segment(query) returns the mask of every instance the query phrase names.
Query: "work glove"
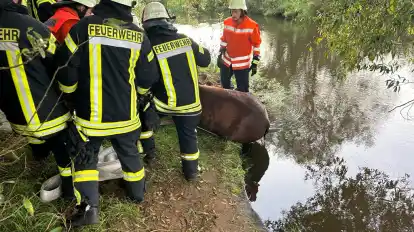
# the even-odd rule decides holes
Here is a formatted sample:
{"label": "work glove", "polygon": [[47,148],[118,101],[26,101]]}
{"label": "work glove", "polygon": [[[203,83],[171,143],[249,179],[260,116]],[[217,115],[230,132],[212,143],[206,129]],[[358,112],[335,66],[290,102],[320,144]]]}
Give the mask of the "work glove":
{"label": "work glove", "polygon": [[252,62],[250,69],[251,71],[251,76],[254,76],[257,72],[257,66],[260,60],[260,57],[258,56],[254,56]]}
{"label": "work glove", "polygon": [[225,49],[227,48],[223,47],[221,49],[220,47],[219,55],[217,59],[217,65],[220,69],[222,67],[223,63],[222,57],[223,53],[227,50]]}
{"label": "work glove", "polygon": [[85,146],[88,141],[88,138],[79,131],[76,127],[73,122],[68,122],[68,133],[66,145],[66,150],[70,157],[74,159],[76,163],[81,164],[89,162],[90,158],[90,154],[86,151]]}
{"label": "work glove", "polygon": [[138,100],[139,98],[139,111],[142,121],[146,128],[150,129],[154,131],[159,127],[161,122],[159,117],[155,109],[155,105],[153,101],[153,96],[150,92],[144,95],[139,95]]}

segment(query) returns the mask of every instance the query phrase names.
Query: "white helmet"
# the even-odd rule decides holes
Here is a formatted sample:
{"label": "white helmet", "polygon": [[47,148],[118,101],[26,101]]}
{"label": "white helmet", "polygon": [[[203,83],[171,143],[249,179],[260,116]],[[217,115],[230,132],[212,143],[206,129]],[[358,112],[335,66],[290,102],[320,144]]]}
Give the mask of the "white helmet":
{"label": "white helmet", "polygon": [[238,9],[247,10],[247,6],[245,0],[230,0],[229,7],[229,9]]}
{"label": "white helmet", "polygon": [[90,8],[94,7],[97,3],[96,4],[96,0],[71,0],[73,1],[86,6],[89,8]]}
{"label": "white helmet", "polygon": [[130,7],[132,7],[133,3],[133,2],[137,2],[134,0],[112,0],[110,1],[114,2]]}
{"label": "white helmet", "polygon": [[74,3],[78,3],[87,7],[90,8],[94,7],[97,3],[96,4],[96,0],[63,0],[58,2],[57,2],[53,4],[54,7],[58,7],[66,5],[69,5]]}
{"label": "white helmet", "polygon": [[144,7],[142,15],[142,21],[145,22],[152,19],[168,19],[170,18],[170,14],[169,16],[168,12],[163,4],[159,2],[150,2]]}

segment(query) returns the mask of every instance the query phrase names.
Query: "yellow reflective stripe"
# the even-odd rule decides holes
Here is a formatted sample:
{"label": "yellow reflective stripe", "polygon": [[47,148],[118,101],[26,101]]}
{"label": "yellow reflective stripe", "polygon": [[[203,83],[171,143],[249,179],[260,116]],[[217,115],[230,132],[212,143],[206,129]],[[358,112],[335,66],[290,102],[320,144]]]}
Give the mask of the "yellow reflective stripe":
{"label": "yellow reflective stripe", "polygon": [[142,132],[140,135],[140,139],[148,139],[152,137],[154,133],[152,132],[154,131],[145,131],[147,132]]}
{"label": "yellow reflective stripe", "polygon": [[195,102],[191,104],[182,106],[171,107],[167,105],[160,100],[155,97],[153,98],[155,99],[153,99],[155,103],[156,104],[163,108],[171,110],[187,110],[198,106],[199,104],[200,103]]}
{"label": "yellow reflective stripe", "polygon": [[135,77],[136,79],[135,70],[136,64],[139,58],[140,54],[140,50],[138,49],[131,49],[131,52],[129,62],[129,67],[128,71],[130,76],[129,81],[131,88],[130,108],[131,107],[130,113],[130,117],[131,119],[136,118],[137,114],[138,114],[137,109],[137,93],[135,83]]}
{"label": "yellow reflective stripe", "polygon": [[78,48],[77,46],[71,37],[69,33],[68,33],[65,39],[65,43],[68,48],[71,52],[72,54],[75,53]]}
{"label": "yellow reflective stripe", "polygon": [[41,131],[52,128],[65,123],[66,121],[70,119],[71,116],[69,112],[65,114],[52,120],[47,121],[42,123],[37,124],[25,125],[11,124],[12,128],[18,131],[23,131],[25,130],[29,132],[34,132]]}
{"label": "yellow reflective stripe", "polygon": [[97,170],[85,170],[81,171],[76,171],[73,176],[74,182],[79,182],[94,181],[98,181],[99,179],[99,171]]}
{"label": "yellow reflective stripe", "polygon": [[204,54],[204,48],[201,46],[199,46],[199,53]]}
{"label": "yellow reflective stripe", "polygon": [[199,157],[199,152],[192,154],[182,154],[182,159],[190,161],[197,160]]}
{"label": "yellow reflective stripe", "polygon": [[75,124],[77,131],[81,138],[84,142],[88,142],[89,140],[82,132],[82,127],[78,125]]}
{"label": "yellow reflective stripe", "polygon": [[148,62],[151,62],[154,58],[154,54],[152,50],[151,51],[147,56]]}
{"label": "yellow reflective stripe", "polygon": [[38,0],[36,1],[38,6],[41,4],[45,3],[49,3],[52,4],[57,3],[53,0]]}
{"label": "yellow reflective stripe", "polygon": [[77,90],[78,83],[73,84],[75,85],[70,86],[66,86],[64,85],[60,82],[58,82],[59,84],[59,88],[62,92],[67,93],[71,93],[75,92],[76,88]]}
{"label": "yellow reflective stripe", "polygon": [[106,123],[100,122],[100,123],[88,121],[79,117],[74,117],[74,119],[75,123],[82,127],[86,127],[87,128],[103,130],[106,129],[113,129],[118,128],[125,127],[137,124],[140,124],[140,120],[138,116],[137,115],[134,119],[126,121],[116,122],[104,122]]}
{"label": "yellow reflective stripe", "polygon": [[202,110],[202,108],[201,104],[193,108],[185,110],[171,110],[163,108],[156,104],[156,107],[157,111],[164,113],[173,114],[184,114],[189,113],[198,112]]}
{"label": "yellow reflective stripe", "polygon": [[198,75],[196,63],[193,51],[191,51],[186,53],[188,64],[190,68],[190,71],[192,76],[194,89],[195,100],[195,104],[199,104],[200,103],[199,92],[198,79]]}
{"label": "yellow reflective stripe", "polygon": [[52,54],[55,54],[56,48],[56,40],[55,36],[51,33],[49,38],[49,42],[47,51]]}
{"label": "yellow reflective stripe", "polygon": [[72,172],[70,167],[66,168],[65,168],[58,166],[59,171],[61,176],[65,177],[69,177],[72,176]]}
{"label": "yellow reflective stripe", "polygon": [[173,84],[173,80],[169,66],[167,59],[160,59],[159,62],[162,75],[165,88],[168,98],[168,106],[173,107],[177,106],[176,105],[176,93],[175,88]]}
{"label": "yellow reflective stripe", "polygon": [[253,60],[252,63],[255,64],[259,64],[259,61],[257,60]]}
{"label": "yellow reflective stripe", "polygon": [[101,44],[89,44],[89,54],[90,76],[91,76],[90,81],[90,110],[91,108],[90,117],[91,122],[102,122],[102,106],[103,108],[102,101],[102,71],[101,48]]}
{"label": "yellow reflective stripe", "polygon": [[40,131],[36,131],[20,130],[16,129],[15,125],[11,124],[11,125],[13,129],[14,130],[21,135],[29,136],[34,137],[41,137],[53,134],[63,130],[68,127],[66,123],[63,124],[49,129],[42,130]]}
{"label": "yellow reflective stripe", "polygon": [[82,127],[79,130],[87,136],[98,136],[96,137],[108,136],[127,133],[138,129],[141,127],[141,124],[139,120],[138,123],[125,127],[121,128],[117,128],[99,129],[94,129]]}
{"label": "yellow reflective stripe", "polygon": [[144,108],[143,110],[144,112],[150,107],[150,103],[148,102]]}
{"label": "yellow reflective stripe", "polygon": [[43,144],[47,141],[44,140],[41,140],[37,138],[30,137],[26,137],[28,138],[28,142],[31,144]]}
{"label": "yellow reflective stripe", "polygon": [[144,88],[138,87],[138,93],[142,95],[146,94],[149,90],[150,89],[146,89]]}
{"label": "yellow reflective stripe", "polygon": [[14,84],[24,116],[28,124],[40,124],[40,122],[32,96],[31,91],[23,64],[22,57],[20,50],[14,51],[6,51],[9,67],[16,67],[10,69],[10,70]]}
{"label": "yellow reflective stripe", "polygon": [[131,182],[135,181],[139,181],[143,179],[145,175],[145,171],[143,167],[140,171],[133,173],[135,172],[123,172],[124,176],[124,180],[127,181]]}
{"label": "yellow reflective stripe", "polygon": [[139,153],[143,153],[144,151],[141,141],[139,141],[139,139],[137,144]]}

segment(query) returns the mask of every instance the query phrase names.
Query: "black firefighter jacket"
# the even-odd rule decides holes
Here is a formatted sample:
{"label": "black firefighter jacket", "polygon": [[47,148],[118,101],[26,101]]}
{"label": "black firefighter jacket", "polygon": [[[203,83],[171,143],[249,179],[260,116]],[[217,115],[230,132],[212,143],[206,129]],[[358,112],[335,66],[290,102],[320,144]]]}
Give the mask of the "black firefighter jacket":
{"label": "black firefighter jacket", "polygon": [[[54,71],[52,57],[56,49],[56,39],[49,31],[47,27],[28,15],[27,7],[11,3],[0,9],[0,67],[11,67],[9,68],[0,70],[0,108],[5,114],[12,127],[17,133],[36,138],[44,138],[66,128],[67,126],[66,122],[70,117],[67,109],[62,102],[58,102],[58,94],[51,87],[47,93]],[[44,51],[45,59],[41,58]],[[37,52],[34,50],[34,46],[38,48]],[[27,53],[32,53],[32,55],[27,55]],[[37,141],[35,139],[29,142]],[[46,94],[41,105],[40,104]]]}
{"label": "black firefighter jacket", "polygon": [[167,22],[161,24],[156,26],[149,27],[146,31],[153,47],[154,53],[157,59],[162,79],[154,85],[153,90],[156,108],[159,113],[169,115],[197,115],[201,113],[202,107],[200,102],[197,65],[202,67],[206,67],[210,64],[211,58],[208,50],[199,45],[186,35],[177,33],[177,29]]}
{"label": "black firefighter jacket", "polygon": [[141,125],[138,109],[138,94],[145,94],[149,89],[159,78],[157,67],[149,40],[140,28],[132,23],[131,8],[106,0],[102,0],[94,9],[93,16],[85,17],[72,28],[56,57],[60,65],[70,59],[69,69],[60,71],[58,75],[60,89],[66,93],[73,93],[73,102],[75,113],[74,121],[80,131],[87,136],[107,136],[126,133],[139,129]]}
{"label": "black firefighter jacket", "polygon": [[52,5],[57,2],[54,0],[28,0],[29,4],[28,3],[28,7],[30,7],[30,12],[33,17],[43,23],[53,16],[54,12]]}

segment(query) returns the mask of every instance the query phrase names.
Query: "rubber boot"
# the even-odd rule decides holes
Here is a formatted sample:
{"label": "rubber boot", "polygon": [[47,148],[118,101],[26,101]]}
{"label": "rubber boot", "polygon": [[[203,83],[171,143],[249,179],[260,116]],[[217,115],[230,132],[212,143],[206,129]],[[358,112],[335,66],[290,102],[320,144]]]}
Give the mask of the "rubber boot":
{"label": "rubber boot", "polygon": [[90,206],[85,203],[83,203],[75,208],[76,212],[72,216],[69,220],[68,218],[67,224],[71,227],[79,227],[89,225],[99,224],[99,210],[97,206]]}
{"label": "rubber boot", "polygon": [[74,190],[73,186],[72,177],[61,177],[62,185],[61,184],[62,190],[62,198],[66,201],[71,201],[75,199]]}
{"label": "rubber boot", "polygon": [[182,159],[182,169],[184,176],[187,181],[194,181],[197,179],[198,173],[198,160],[194,160],[190,161]]}
{"label": "rubber boot", "polygon": [[143,159],[146,164],[151,167],[153,164],[156,158],[156,154],[155,151],[153,152],[149,152],[145,155]]}
{"label": "rubber boot", "polygon": [[128,199],[134,203],[138,204],[144,201],[144,194],[146,190],[145,176],[143,180],[137,181],[132,182],[124,181],[124,183],[126,194]]}

